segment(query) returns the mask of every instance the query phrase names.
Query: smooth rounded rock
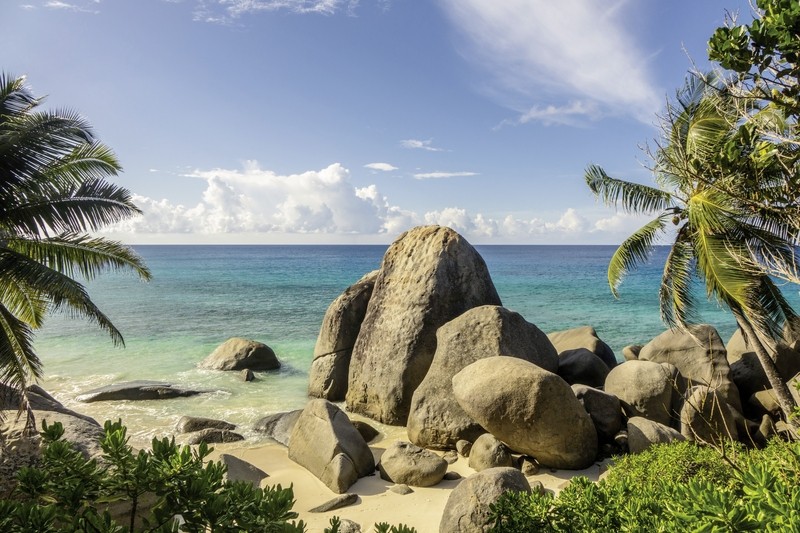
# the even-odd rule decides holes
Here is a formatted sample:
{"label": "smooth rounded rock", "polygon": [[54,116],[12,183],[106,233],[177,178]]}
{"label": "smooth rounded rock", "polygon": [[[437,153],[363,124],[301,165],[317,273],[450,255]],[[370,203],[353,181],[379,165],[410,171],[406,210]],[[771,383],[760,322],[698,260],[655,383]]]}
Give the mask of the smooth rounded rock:
{"label": "smooth rounded rock", "polygon": [[235,425],[222,420],[199,417],[187,416],[182,416],[176,425],[176,431],[179,433],[189,433],[206,429],[232,430],[236,428]]}
{"label": "smooth rounded rock", "polygon": [[432,364],[425,378],[414,393],[407,423],[408,436],[411,441],[420,446],[441,449],[451,449],[460,438],[472,441],[487,431],[464,412],[455,399],[452,388],[452,377],[466,366],[478,360],[498,356],[508,356],[526,360],[552,372],[557,370],[559,362],[555,349],[542,331],[518,314],[502,307],[489,305],[473,308],[439,328],[436,334],[437,344]]}
{"label": "smooth rounded rock", "polygon": [[[466,413],[514,451],[533,456],[542,464],[556,468],[582,469],[594,462],[598,449],[597,433],[589,415],[575,396],[570,386],[560,377],[526,361],[508,357],[497,357],[480,360],[471,364],[453,377],[453,387],[457,401]],[[474,445],[471,455],[475,454]]]}
{"label": "smooth rounded rock", "polygon": [[604,391],[617,397],[620,401],[625,412],[628,417],[641,416],[665,425],[671,425],[678,417],[676,405],[680,398],[677,381],[678,377],[677,369],[672,365],[643,360],[633,360],[624,362],[613,369],[607,376]]}
{"label": "smooth rounded rock", "polygon": [[469,457],[468,465],[476,471],[481,471],[489,468],[513,466],[513,458],[507,447],[490,433],[485,433],[477,438],[472,447]]}
{"label": "smooth rounded rock", "polygon": [[561,352],[559,356],[557,374],[563,378],[569,385],[578,384],[587,385],[591,387],[603,387],[606,377],[609,372],[609,368],[599,357],[589,350],[585,348],[578,348]]}
{"label": "smooth rounded rock", "polygon": [[626,437],[626,441],[628,448],[631,453],[641,453],[653,445],[676,441],[685,440],[685,437],[678,431],[668,426],[642,417],[633,417],[628,420]]}
{"label": "smooth rounded rock", "polygon": [[252,340],[235,337],[229,339],[219,346],[199,364],[199,368],[228,371],[240,371],[244,369],[249,369],[253,371],[263,371],[279,369],[281,365],[273,350],[265,344]]}
{"label": "smooth rounded rock", "polygon": [[433,452],[423,449],[408,442],[398,441],[391,444],[382,455],[378,467],[382,479],[400,484],[422,487],[437,485],[442,479],[447,470],[447,464],[443,459]]}
{"label": "smooth rounded rock", "polygon": [[446,503],[439,527],[439,533],[483,533],[489,530],[492,525],[489,520],[490,514],[490,506],[496,502],[502,494],[508,491],[531,492],[531,487],[524,475],[518,469],[507,467],[500,467],[484,470],[472,475],[460,482],[451,492]]}
{"label": "smooth rounded rock", "polygon": [[585,348],[595,354],[607,365],[609,369],[613,369],[617,364],[616,356],[611,348],[599,338],[594,328],[590,326],[582,326],[577,328],[549,333],[548,337],[555,347],[559,354],[565,351],[581,348]]}

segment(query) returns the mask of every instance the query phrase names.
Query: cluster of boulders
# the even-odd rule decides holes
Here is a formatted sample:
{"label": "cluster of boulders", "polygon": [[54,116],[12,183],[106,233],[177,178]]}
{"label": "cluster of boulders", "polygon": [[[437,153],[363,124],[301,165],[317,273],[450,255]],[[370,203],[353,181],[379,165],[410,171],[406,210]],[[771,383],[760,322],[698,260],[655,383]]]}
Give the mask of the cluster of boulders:
{"label": "cluster of boulders", "polygon": [[[491,458],[485,465],[474,459],[475,470],[501,468],[524,463],[564,469],[584,469],[604,454],[643,450],[655,443],[685,438],[708,443],[732,437],[752,445],[763,443],[770,435],[789,428],[779,421],[777,405],[758,361],[737,331],[726,347],[713,327],[699,324],[688,331],[667,331],[643,346],[627,346],[623,351],[626,362],[619,364],[611,348],[588,326],[547,335],[517,313],[502,307],[487,268],[477,251],[452,229],[426,225],[406,232],[387,250],[380,269],[365,276],[333,302],[326,313],[316,346],[309,381],[309,395],[331,401],[345,401],[347,410],[387,424],[406,426],[410,443],[400,443],[386,459],[401,455],[413,466],[418,463],[417,472],[397,474],[393,466],[379,468],[386,479],[425,479],[428,484],[446,470],[425,449],[450,450],[467,441]],[[787,328],[787,343],[780,346],[775,362],[787,383],[800,369],[799,336]]]}

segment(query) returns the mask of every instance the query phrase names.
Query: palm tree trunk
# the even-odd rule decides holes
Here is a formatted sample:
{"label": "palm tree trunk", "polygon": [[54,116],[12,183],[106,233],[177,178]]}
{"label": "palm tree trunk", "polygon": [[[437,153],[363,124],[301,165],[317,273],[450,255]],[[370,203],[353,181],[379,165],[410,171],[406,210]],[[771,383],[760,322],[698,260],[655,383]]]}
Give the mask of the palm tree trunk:
{"label": "palm tree trunk", "polygon": [[746,317],[740,316],[737,322],[744,333],[750,346],[754,348],[756,355],[775,394],[782,411],[788,423],[798,426],[798,421],[796,417],[792,417],[797,405],[787,385],[780,376],[776,365],[774,361],[769,355],[763,343]]}

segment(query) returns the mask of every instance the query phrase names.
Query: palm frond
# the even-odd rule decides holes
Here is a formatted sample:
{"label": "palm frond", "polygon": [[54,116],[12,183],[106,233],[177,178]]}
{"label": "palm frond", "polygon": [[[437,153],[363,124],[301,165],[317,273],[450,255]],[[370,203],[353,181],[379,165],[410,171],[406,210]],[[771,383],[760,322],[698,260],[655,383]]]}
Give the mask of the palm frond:
{"label": "palm frond", "polygon": [[142,260],[132,249],[118,242],[100,238],[66,233],[46,239],[10,239],[7,244],[8,248],[37,262],[72,278],[78,275],[90,281],[103,271],[132,270],[145,281],[151,280],[151,273]]}
{"label": "palm frond", "polygon": [[57,232],[79,233],[89,231],[94,231],[104,226],[130,218],[142,213],[133,202],[131,193],[126,189],[100,179],[93,179],[76,186],[71,186],[65,189],[54,186],[49,187],[49,193],[43,194],[39,191],[32,191],[21,201],[5,208],[0,207],[0,227],[22,232],[30,235]]}
{"label": "palm frond", "polygon": [[29,111],[39,104],[41,100],[34,97],[29,89],[25,85],[25,77],[14,77],[0,71],[0,122],[4,121],[6,116],[22,114]]}
{"label": "palm frond", "polygon": [[0,283],[14,282],[21,286],[27,286],[31,292],[37,293],[50,302],[55,310],[70,311],[74,314],[88,319],[109,333],[115,344],[124,344],[122,335],[104,313],[92,302],[83,286],[68,276],[35,261],[24,255],[7,248],[0,248]]}
{"label": "palm frond", "polygon": [[618,298],[618,289],[626,274],[639,265],[647,261],[651,254],[655,240],[663,232],[669,215],[664,214],[644,225],[625,240],[617,249],[610,260],[607,274],[610,288],[614,296]]}
{"label": "palm frond", "polygon": [[40,378],[42,374],[42,367],[41,362],[33,349],[33,332],[29,325],[16,318],[8,309],[0,304],[0,382],[7,384],[12,387],[23,390],[31,380]]}
{"label": "palm frond", "polygon": [[625,181],[609,177],[601,167],[591,164],[587,169],[585,175],[585,180],[591,191],[607,205],[614,206],[621,202],[623,210],[628,212],[649,214],[667,209],[672,205],[673,197],[669,192],[656,188],[640,184]]}
{"label": "palm frond", "polygon": [[666,259],[659,291],[659,301],[662,320],[671,328],[675,327],[686,330],[690,324],[695,323],[695,301],[692,294],[692,282],[695,265],[694,253],[689,237],[689,225],[684,225],[679,231]]}

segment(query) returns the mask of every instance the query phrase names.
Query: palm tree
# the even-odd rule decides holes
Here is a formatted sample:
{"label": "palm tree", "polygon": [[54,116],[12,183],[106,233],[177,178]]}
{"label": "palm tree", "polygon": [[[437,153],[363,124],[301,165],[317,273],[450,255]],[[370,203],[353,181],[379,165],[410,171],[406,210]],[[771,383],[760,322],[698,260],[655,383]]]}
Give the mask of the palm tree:
{"label": "palm tree", "polygon": [[751,109],[752,121],[741,121],[737,108],[740,104],[726,85],[692,75],[662,118],[663,137],[649,153],[653,161],[653,172],[657,187],[624,181],[610,177],[598,166],[587,167],[586,181],[592,192],[608,205],[621,205],[627,212],[656,216],[625,240],[614,253],[608,266],[608,280],[615,297],[625,274],[647,260],[657,239],[674,234],[674,241],[665,263],[659,294],[661,316],[668,326],[686,330],[696,316],[692,283],[695,276],[704,282],[708,297],[714,297],[731,312],[754,350],[788,420],[796,406],[770,355],[781,335],[783,323],[797,316],[767,272],[777,265],[795,272],[790,267],[797,264],[798,215],[772,200],[789,178],[777,146],[755,134],[757,121],[775,120],[766,115],[774,110]]}
{"label": "palm tree", "polygon": [[120,243],[90,235],[103,226],[137,215],[141,212],[132,202],[130,192],[105,180],[119,173],[121,168],[110,148],[96,141],[89,123],[72,111],[37,111],[43,99],[34,97],[24,78],[0,74],[0,383],[21,394],[25,406],[27,385],[42,377],[42,364],[33,347],[33,336],[50,311],[65,311],[90,320],[109,333],[115,344],[124,344],[120,332],[92,301],[77,277],[89,280],[104,270],[131,269],[144,280],[151,278],[149,270],[132,250]]}

